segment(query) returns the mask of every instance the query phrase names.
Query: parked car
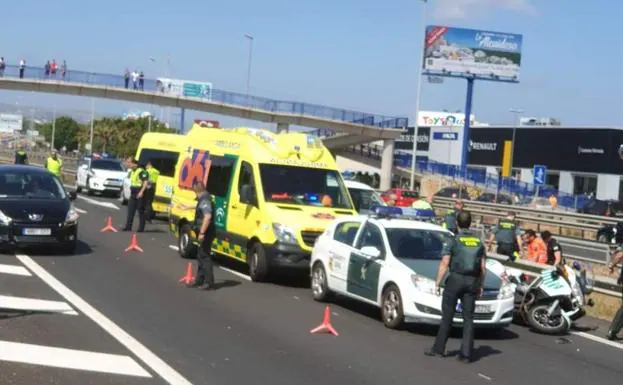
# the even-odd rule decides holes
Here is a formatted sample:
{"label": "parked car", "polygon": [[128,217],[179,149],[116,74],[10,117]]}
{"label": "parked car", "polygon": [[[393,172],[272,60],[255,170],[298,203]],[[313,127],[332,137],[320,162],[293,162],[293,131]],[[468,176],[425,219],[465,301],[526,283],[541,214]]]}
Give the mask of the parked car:
{"label": "parked car", "polygon": [[467,188],[463,187],[460,189],[456,187],[446,187],[439,190],[435,195],[437,197],[454,198],[466,200],[470,200],[470,195]]}
{"label": "parked car", "polygon": [[371,207],[376,206],[386,206],[386,204],[383,200],[378,192],[371,187],[363,183],[350,180],[345,180],[345,186],[348,190],[356,210],[360,213],[368,213]]}
{"label": "parked car", "polygon": [[84,190],[89,196],[94,192],[103,193],[108,192],[114,193],[117,197],[120,196],[123,184],[123,180],[126,175],[126,171],[121,161],[114,159],[107,159],[91,157],[85,157],[80,160],[78,166],[76,173],[76,178],[75,187],[77,192]]}
{"label": "parked car", "polygon": [[612,200],[603,200],[593,199],[582,208],[578,209],[578,213],[611,217],[623,217],[623,205],[620,201]]}
{"label": "parked car", "polygon": [[387,203],[391,200],[391,196],[394,195],[396,196],[395,206],[400,207],[409,207],[419,198],[419,194],[415,191],[408,190],[399,188],[394,188],[389,190],[388,190],[381,194],[382,199]]}
{"label": "parked car", "polygon": [[615,225],[606,225],[599,229],[596,236],[596,241],[601,243],[616,244],[623,244],[623,222],[619,222]]}
{"label": "parked car", "polygon": [[476,199],[476,201],[481,202],[493,203],[510,205],[514,204],[512,197],[508,195],[504,194],[498,194],[492,193],[486,192],[479,195]]}

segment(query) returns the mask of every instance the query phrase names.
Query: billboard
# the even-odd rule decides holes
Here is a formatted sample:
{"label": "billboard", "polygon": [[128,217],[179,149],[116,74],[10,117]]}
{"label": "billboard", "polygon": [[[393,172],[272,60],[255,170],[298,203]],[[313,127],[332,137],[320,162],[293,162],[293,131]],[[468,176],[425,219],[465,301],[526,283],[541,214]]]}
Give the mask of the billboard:
{"label": "billboard", "polygon": [[192,97],[210,100],[212,99],[212,84],[204,82],[192,81],[164,78],[157,78],[156,83],[157,92],[174,97]]}
{"label": "billboard", "polygon": [[469,163],[473,165],[492,166],[501,166],[503,163],[505,142],[512,140],[512,128],[501,128],[493,127],[491,128],[474,128],[471,132],[470,139],[468,144],[469,158]]}
{"label": "billboard", "polygon": [[[395,150],[405,150],[412,151],[413,145],[414,127],[408,127],[400,137],[396,139],[395,144]],[[430,127],[421,127],[421,125],[418,129],[417,140],[417,151],[429,151],[430,133]]]}
{"label": "billboard", "polygon": [[443,74],[461,76],[473,76],[491,78],[505,78],[518,79],[521,60],[522,43],[523,39],[522,35],[442,26],[428,26],[426,29],[424,47],[424,71],[430,74]]}
{"label": "billboard", "polygon": [[[431,111],[420,111],[418,114],[418,127],[425,126],[431,127],[434,126],[464,126],[465,120],[465,114],[460,112],[454,113]],[[470,124],[474,125],[476,124],[474,115],[472,113],[470,116]]]}
{"label": "billboard", "polygon": [[21,131],[23,127],[23,115],[7,114],[0,114],[0,133],[13,133],[17,131]]}

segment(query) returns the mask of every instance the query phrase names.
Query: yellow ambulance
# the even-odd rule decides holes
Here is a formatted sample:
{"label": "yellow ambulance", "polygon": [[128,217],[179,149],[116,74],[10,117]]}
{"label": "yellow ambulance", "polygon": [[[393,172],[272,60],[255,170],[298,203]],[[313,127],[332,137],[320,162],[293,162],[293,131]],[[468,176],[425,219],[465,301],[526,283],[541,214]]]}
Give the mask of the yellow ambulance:
{"label": "yellow ambulance", "polygon": [[188,147],[186,137],[182,135],[162,133],[146,133],[141,138],[135,157],[141,165],[145,166],[149,161],[160,173],[156,186],[156,190],[152,206],[152,208],[156,214],[164,215],[168,215],[173,189],[176,184],[175,179],[175,173],[181,158],[180,154],[184,154]]}
{"label": "yellow ambulance", "polygon": [[216,253],[248,264],[252,281],[264,281],[275,273],[287,273],[288,269],[309,270],[310,255],[316,239],[336,217],[356,214],[353,203],[332,155],[319,139],[302,133],[275,134],[265,130],[245,128],[224,129],[195,126],[186,134],[188,146],[186,154],[182,155],[175,174],[176,183],[171,204],[170,227],[178,238],[180,256],[190,259],[194,254],[192,223],[194,219],[194,211],[195,195],[191,189],[196,180],[204,181],[213,199],[213,212],[217,236],[212,246]]}

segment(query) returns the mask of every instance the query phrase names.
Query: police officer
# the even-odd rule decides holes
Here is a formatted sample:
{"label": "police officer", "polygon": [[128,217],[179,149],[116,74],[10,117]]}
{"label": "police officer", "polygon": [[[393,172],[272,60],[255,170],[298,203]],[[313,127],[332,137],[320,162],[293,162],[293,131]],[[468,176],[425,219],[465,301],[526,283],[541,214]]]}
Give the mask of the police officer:
{"label": "police officer", "polygon": [[556,266],[565,264],[565,262],[562,251],[562,248],[555,238],[551,236],[553,235],[548,231],[544,231],[541,233],[541,237],[546,244],[547,248],[547,264]]}
{"label": "police officer", "polygon": [[27,154],[23,149],[21,145],[16,152],[15,155],[15,164],[24,164],[24,165],[28,164],[28,156]]}
{"label": "police officer", "polygon": [[204,290],[209,290],[214,288],[213,262],[211,249],[215,236],[215,229],[213,213],[213,207],[210,194],[206,190],[205,186],[199,181],[195,181],[193,185],[193,189],[196,195],[197,202],[195,210],[195,216],[193,229],[197,237],[198,254],[197,255],[197,271],[196,278],[187,286]]}
{"label": "police officer", "polygon": [[145,169],[138,165],[138,161],[136,159],[132,159],[130,163],[131,167],[130,182],[131,186],[130,188],[131,192],[127,207],[127,215],[126,224],[122,231],[131,231],[135,214],[138,210],[139,218],[139,227],[138,232],[143,232],[145,227],[145,192],[148,186],[149,175]]}
{"label": "police officer", "polygon": [[436,282],[436,293],[440,296],[440,286],[449,269],[449,274],[445,282],[442,303],[442,318],[440,327],[433,347],[424,354],[431,356],[444,356],[446,345],[451,329],[454,316],[457,310],[457,300],[461,300],[460,306],[463,317],[463,338],[460,352],[458,359],[467,364],[473,360],[474,328],[473,323],[476,298],[482,294],[484,279],[486,271],[485,266],[486,250],[478,235],[468,230],[471,225],[471,214],[466,211],[460,211],[457,217],[458,232],[446,248],[439,266]]}
{"label": "police officer", "polygon": [[506,218],[502,218],[491,234],[487,243],[488,249],[490,249],[495,238],[497,245],[497,253],[503,255],[508,256],[511,261],[514,261],[519,256],[520,246],[522,244],[521,235],[521,231],[516,222],[515,213],[511,211],[509,211]]}
{"label": "police officer", "polygon": [[458,232],[457,223],[457,215],[462,211],[464,206],[462,200],[455,200],[455,209],[449,209],[444,217],[444,220],[441,226],[456,234]]}
{"label": "police officer", "polygon": [[55,175],[59,178],[61,178],[62,168],[63,164],[61,159],[58,157],[56,149],[52,149],[51,155],[47,159],[44,166],[49,171]]}
{"label": "police officer", "polygon": [[151,222],[154,216],[154,212],[152,206],[155,195],[157,181],[160,174],[159,170],[154,167],[150,160],[146,166],[146,170],[149,175],[149,180],[148,187],[145,193],[145,197],[146,217],[149,222]]}
{"label": "police officer", "polygon": [[[623,327],[623,303],[615,315],[608,330],[607,337],[609,340],[613,340],[617,339],[617,335]],[[611,275],[613,273],[615,268],[623,259],[623,245],[618,245],[614,253],[612,261],[608,266]],[[617,282],[618,285],[623,285],[623,268],[620,273]],[[621,286],[622,290],[623,295],[623,286]]]}

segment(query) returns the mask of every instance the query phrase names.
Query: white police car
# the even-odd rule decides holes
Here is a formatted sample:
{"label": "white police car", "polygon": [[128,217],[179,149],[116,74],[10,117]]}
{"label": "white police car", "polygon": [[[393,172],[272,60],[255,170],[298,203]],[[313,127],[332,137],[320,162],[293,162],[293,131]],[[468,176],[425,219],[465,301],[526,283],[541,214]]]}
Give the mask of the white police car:
{"label": "white police car", "polygon": [[[435,294],[435,280],[445,244],[452,240],[453,234],[437,225],[427,222],[435,216],[431,211],[392,207],[374,207],[374,215],[341,217],[331,224],[318,239],[314,247],[311,259],[312,291],[315,301],[327,301],[332,294],[339,294],[380,307],[383,323],[390,328],[398,328],[404,323],[417,323],[440,324],[442,297]],[[514,287],[506,280],[487,269],[483,296],[477,300],[474,319],[476,327],[504,328],[512,322]],[[460,302],[454,320],[456,324],[462,323]]]}

